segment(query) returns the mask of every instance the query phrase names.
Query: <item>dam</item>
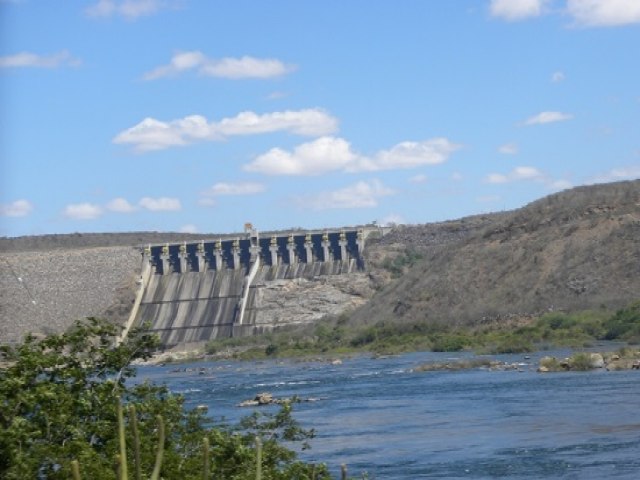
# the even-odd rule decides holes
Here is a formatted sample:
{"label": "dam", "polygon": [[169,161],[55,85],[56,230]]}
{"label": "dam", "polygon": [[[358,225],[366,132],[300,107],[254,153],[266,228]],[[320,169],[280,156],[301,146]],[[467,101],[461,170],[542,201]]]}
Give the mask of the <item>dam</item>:
{"label": "dam", "polygon": [[[363,255],[366,236],[379,229],[375,227],[312,231],[296,231],[262,235],[248,223],[243,234],[208,241],[156,244],[142,247],[142,272],[138,294],[125,334],[131,326],[141,327],[150,332],[158,334],[165,348],[204,342],[212,339],[254,335],[278,327],[277,312],[269,316],[263,306],[270,293],[276,303],[285,301],[277,291],[278,286],[290,289],[315,280],[335,276],[345,276],[366,271]],[[298,298],[297,302],[304,303],[306,298]]]}

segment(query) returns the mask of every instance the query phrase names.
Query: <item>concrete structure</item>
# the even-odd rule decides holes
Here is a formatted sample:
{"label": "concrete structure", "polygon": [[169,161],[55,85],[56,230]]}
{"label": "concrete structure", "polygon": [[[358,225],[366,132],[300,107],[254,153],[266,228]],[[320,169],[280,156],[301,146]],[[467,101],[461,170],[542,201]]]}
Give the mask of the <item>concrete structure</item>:
{"label": "concrete structure", "polygon": [[188,243],[144,246],[143,259],[150,272],[143,284],[144,292],[136,310],[134,324],[139,325],[147,324],[150,331],[158,333],[166,347],[210,340],[215,338],[258,334],[265,326],[256,325],[257,291],[268,282],[296,279],[311,279],[326,275],[341,275],[365,270],[363,252],[365,237],[377,228],[360,229],[356,228],[303,232],[299,231],[269,234],[261,238],[257,231],[248,223],[243,236]]}

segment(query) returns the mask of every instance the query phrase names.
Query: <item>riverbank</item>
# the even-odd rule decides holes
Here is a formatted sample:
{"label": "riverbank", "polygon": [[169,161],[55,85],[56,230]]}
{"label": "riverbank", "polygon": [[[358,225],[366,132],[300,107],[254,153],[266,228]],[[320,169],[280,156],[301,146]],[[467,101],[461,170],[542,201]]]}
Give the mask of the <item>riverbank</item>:
{"label": "riverbank", "polygon": [[277,358],[316,359],[327,361],[352,355],[366,354],[376,356],[422,351],[445,352],[472,352],[479,355],[522,354],[565,347],[580,351],[591,348],[601,342],[619,342],[632,348],[640,343],[640,301],[616,312],[598,311],[586,311],[569,314],[560,312],[548,313],[537,318],[528,318],[506,324],[495,324],[476,326],[455,326],[427,322],[407,324],[388,322],[362,327],[349,327],[343,318],[328,319],[311,327],[282,330],[258,336],[218,339],[189,350],[175,350],[159,353],[145,363],[151,364],[180,363],[203,360],[260,360]]}
{"label": "riverbank", "polygon": [[379,355],[396,354],[415,351],[454,352],[465,351],[486,354],[528,353],[562,347],[577,349],[589,348],[601,341],[619,341],[625,344],[635,345],[640,344],[640,302],[635,302],[626,308],[613,312],[603,310],[590,310],[572,313],[550,312],[538,317],[523,317],[506,322],[475,325],[462,325],[426,322],[406,323],[386,321],[373,325],[354,327],[349,325],[346,317],[329,318],[310,326],[276,331],[258,336],[214,340],[205,345],[201,354],[219,358],[232,358],[248,360],[271,358],[292,358],[312,356],[339,356],[363,353]]}

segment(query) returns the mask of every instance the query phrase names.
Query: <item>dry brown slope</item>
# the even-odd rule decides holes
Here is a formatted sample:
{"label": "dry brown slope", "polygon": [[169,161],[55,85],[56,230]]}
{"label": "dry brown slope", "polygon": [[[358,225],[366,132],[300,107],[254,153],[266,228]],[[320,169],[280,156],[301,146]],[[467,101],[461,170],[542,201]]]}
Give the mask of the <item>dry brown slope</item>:
{"label": "dry brown slope", "polygon": [[[424,258],[400,278],[386,286],[352,316],[353,323],[374,323],[381,320],[404,321],[442,321],[458,323],[469,323],[531,315],[550,310],[576,310],[601,307],[617,308],[640,297],[640,180],[610,184],[581,187],[546,197],[518,210],[493,217],[495,221],[457,242],[438,244],[422,249]],[[417,227],[404,246],[410,248],[422,237],[420,229],[426,227]]]}

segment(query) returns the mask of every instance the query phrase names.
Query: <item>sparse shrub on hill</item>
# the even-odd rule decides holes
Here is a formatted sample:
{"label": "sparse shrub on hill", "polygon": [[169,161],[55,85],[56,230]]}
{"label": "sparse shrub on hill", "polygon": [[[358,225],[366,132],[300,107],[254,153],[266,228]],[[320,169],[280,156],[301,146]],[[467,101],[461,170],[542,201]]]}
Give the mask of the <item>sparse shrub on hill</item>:
{"label": "sparse shrub on hill", "polygon": [[404,274],[406,270],[412,267],[423,258],[423,255],[418,251],[412,248],[408,248],[394,257],[386,257],[381,264],[380,267],[390,272],[392,278],[398,278]]}

